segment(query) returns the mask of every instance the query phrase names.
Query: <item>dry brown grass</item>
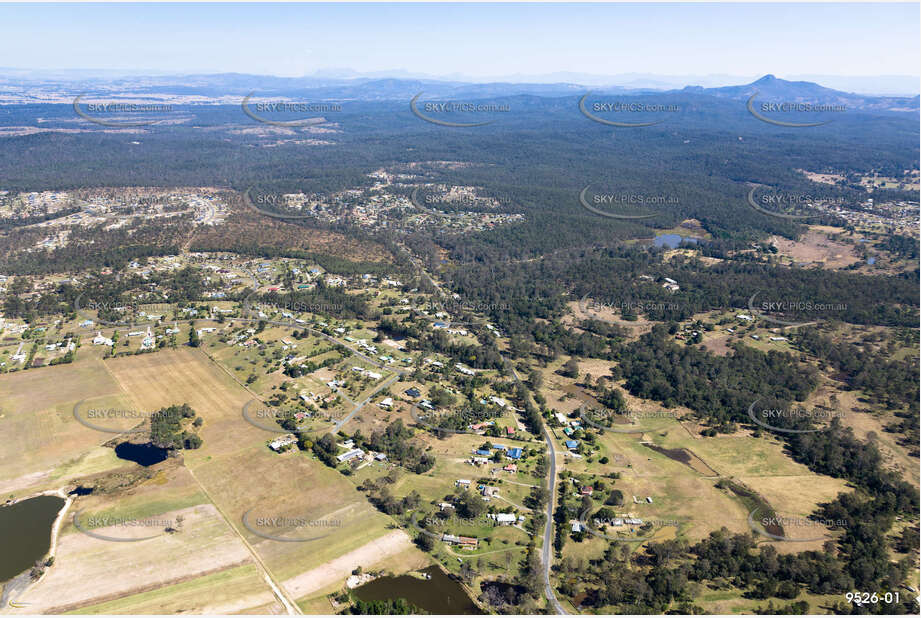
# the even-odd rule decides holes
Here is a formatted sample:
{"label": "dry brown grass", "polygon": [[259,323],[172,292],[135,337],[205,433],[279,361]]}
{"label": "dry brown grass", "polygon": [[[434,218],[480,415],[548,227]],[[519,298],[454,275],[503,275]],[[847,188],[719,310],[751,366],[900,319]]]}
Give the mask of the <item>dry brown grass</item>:
{"label": "dry brown grass", "polygon": [[833,240],[828,236],[832,230],[841,231],[836,228],[820,228],[816,226],[809,229],[800,239],[795,241],[777,236],[772,236],[770,240],[777,248],[780,255],[789,257],[797,262],[809,262],[822,263],[825,267],[834,269],[843,268],[859,261],[853,247],[847,244]]}

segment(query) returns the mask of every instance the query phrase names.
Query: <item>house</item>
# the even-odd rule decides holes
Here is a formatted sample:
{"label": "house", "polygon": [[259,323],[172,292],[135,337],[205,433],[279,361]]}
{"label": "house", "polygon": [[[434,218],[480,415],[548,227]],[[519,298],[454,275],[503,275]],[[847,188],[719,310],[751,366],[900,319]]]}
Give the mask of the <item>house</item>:
{"label": "house", "polygon": [[499,494],[499,489],[495,487],[489,486],[483,486],[481,490],[482,495],[486,497],[491,497]]}
{"label": "house", "polygon": [[364,450],[356,448],[337,456],[337,460],[341,463],[349,461],[357,457],[362,457],[364,454]]}
{"label": "house", "polygon": [[593,487],[591,486],[586,486],[581,488],[580,493],[581,495],[586,496],[591,496],[593,493]]}
{"label": "house", "polygon": [[272,440],[269,444],[269,448],[276,452],[280,452],[287,449],[291,445],[297,443],[297,439],[293,434],[288,434]]}
{"label": "house", "polygon": [[93,345],[104,345],[113,346],[113,340],[102,336],[101,332],[97,331],[97,336],[93,340]]}
{"label": "house", "polygon": [[492,454],[490,450],[486,449],[478,449],[474,451],[474,454],[485,457],[488,457]]}
{"label": "house", "polygon": [[416,388],[414,387],[407,390],[406,390],[404,394],[411,398],[417,398],[421,396],[421,392]]}
{"label": "house", "polygon": [[576,520],[572,520],[570,523],[571,523],[571,530],[573,533],[577,533],[582,531],[582,526],[580,522]]}
{"label": "house", "polygon": [[509,438],[514,436],[516,431],[514,428],[510,427],[506,427],[506,434]]}
{"label": "house", "polygon": [[517,519],[516,515],[509,513],[497,513],[495,514],[489,514],[488,517],[492,518],[497,524],[502,525],[512,525],[516,523]]}
{"label": "house", "polygon": [[376,372],[370,371],[366,371],[365,376],[373,380],[377,380],[381,379],[382,375],[382,374]]}
{"label": "house", "polygon": [[463,374],[469,376],[475,376],[475,371],[459,363],[455,363],[455,368]]}
{"label": "house", "polygon": [[736,318],[747,321],[752,321],[754,318],[751,316],[744,314],[738,314],[737,313]]}
{"label": "house", "polygon": [[522,458],[523,450],[520,448],[516,447],[509,450],[506,454],[508,458],[517,460]]}
{"label": "house", "polygon": [[11,358],[12,361],[21,363],[25,361],[27,355],[22,351],[24,343],[20,343],[16,353]]}
{"label": "house", "polygon": [[145,337],[142,341],[141,349],[152,349],[155,344],[155,339],[151,331],[149,326],[148,326]]}
{"label": "house", "polygon": [[471,484],[471,481],[467,479],[457,479],[455,483],[455,487],[460,487],[468,490]]}
{"label": "house", "polygon": [[566,416],[561,413],[557,412],[555,415],[556,418],[559,423],[564,426],[568,424],[568,420]]}
{"label": "house", "polygon": [[646,498],[647,503],[653,503],[653,498],[648,496]]}
{"label": "house", "polygon": [[94,325],[94,321],[88,319],[81,322],[80,322],[79,326],[82,327],[86,327],[88,328],[93,326]]}
{"label": "house", "polygon": [[578,447],[578,441],[572,440],[567,440],[563,442],[567,449],[572,450],[576,450]]}
{"label": "house", "polygon": [[442,537],[442,541],[450,544],[459,545],[463,548],[474,549],[478,546],[478,539],[470,537],[457,536],[445,533]]}
{"label": "house", "polygon": [[516,473],[517,471],[517,464],[511,463],[503,467],[503,471],[509,472],[512,473]]}
{"label": "house", "polygon": [[489,463],[489,459],[484,457],[472,457],[470,461],[472,465],[486,465]]}
{"label": "house", "polygon": [[384,399],[378,404],[381,408],[390,410],[393,406],[393,400],[391,397],[387,397]]}

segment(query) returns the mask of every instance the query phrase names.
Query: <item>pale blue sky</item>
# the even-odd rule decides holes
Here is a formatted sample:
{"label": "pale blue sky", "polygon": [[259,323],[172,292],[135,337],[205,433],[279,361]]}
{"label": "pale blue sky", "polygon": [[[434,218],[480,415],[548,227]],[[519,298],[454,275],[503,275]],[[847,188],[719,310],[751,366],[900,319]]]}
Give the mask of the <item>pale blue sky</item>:
{"label": "pale blue sky", "polygon": [[0,4],[0,66],[39,69],[94,69],[235,72],[297,76],[328,68],[346,68],[362,71],[401,70],[438,75],[460,74],[481,78],[562,71],[610,75],[630,72],[681,75],[727,74],[754,75],[773,73],[781,77],[806,73],[836,75],[918,74],[919,40],[919,4],[898,4],[396,4]]}

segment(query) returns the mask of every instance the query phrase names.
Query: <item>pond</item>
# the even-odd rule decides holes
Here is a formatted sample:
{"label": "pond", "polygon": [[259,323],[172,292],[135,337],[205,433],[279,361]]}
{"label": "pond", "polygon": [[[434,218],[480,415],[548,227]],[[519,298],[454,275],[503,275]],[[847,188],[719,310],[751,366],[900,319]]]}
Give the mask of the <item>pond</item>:
{"label": "pond", "polygon": [[0,578],[0,582],[6,581],[31,568],[36,561],[42,559],[50,549],[52,524],[66,501],[58,496],[44,495],[21,501],[11,505],[0,507]]}
{"label": "pond", "polygon": [[146,467],[162,462],[168,457],[169,450],[158,447],[151,443],[146,443],[140,444],[128,442],[124,442],[115,447],[115,454],[121,459],[132,461]]}
{"label": "pond", "polygon": [[683,237],[677,234],[663,234],[655,236],[653,243],[655,247],[666,247],[672,249],[676,248],[683,242],[695,244],[699,243],[699,239],[691,237]]}
{"label": "pond", "polygon": [[381,577],[357,588],[352,591],[355,596],[364,601],[380,601],[404,598],[410,603],[433,614],[481,614],[480,610],[469,597],[461,584],[451,578],[437,566],[432,566],[420,571],[432,578],[427,580],[411,575],[389,576]]}

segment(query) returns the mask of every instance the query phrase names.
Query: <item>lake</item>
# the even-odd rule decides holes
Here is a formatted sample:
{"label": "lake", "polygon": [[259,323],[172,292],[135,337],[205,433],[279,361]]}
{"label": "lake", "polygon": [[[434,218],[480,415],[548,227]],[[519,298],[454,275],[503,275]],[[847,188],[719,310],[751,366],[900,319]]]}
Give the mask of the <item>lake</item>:
{"label": "lake", "polygon": [[420,571],[432,577],[427,581],[411,575],[389,576],[381,577],[357,588],[352,591],[355,596],[364,601],[380,601],[404,598],[410,603],[433,614],[481,614],[480,610],[469,597],[464,588],[435,565]]}
{"label": "lake", "polygon": [[676,248],[683,242],[687,242],[696,244],[700,241],[696,238],[690,237],[683,237],[677,234],[663,234],[655,236],[653,243],[655,247],[666,247],[672,249]]}
{"label": "lake", "polygon": [[0,507],[0,576],[0,582],[6,581],[31,568],[36,561],[42,559],[50,548],[52,524],[66,501],[58,496],[42,495],[7,506]]}
{"label": "lake", "polygon": [[135,462],[142,466],[150,466],[163,461],[168,457],[169,451],[158,447],[151,443],[138,444],[129,442],[125,442],[115,446],[115,454],[121,459]]}

